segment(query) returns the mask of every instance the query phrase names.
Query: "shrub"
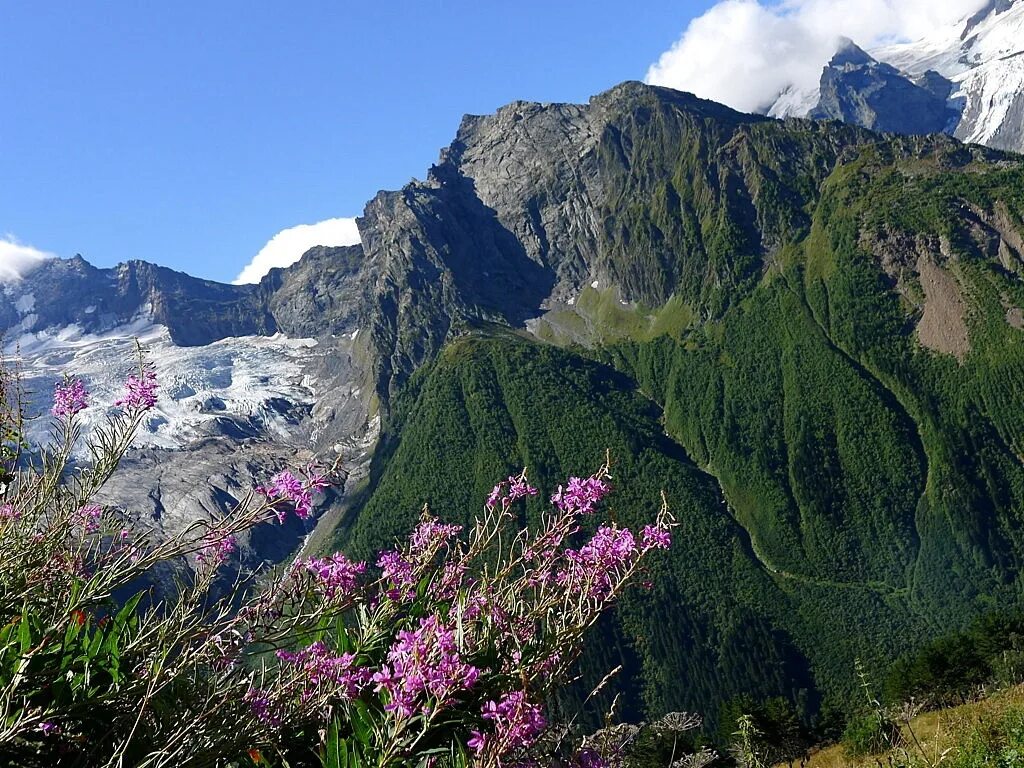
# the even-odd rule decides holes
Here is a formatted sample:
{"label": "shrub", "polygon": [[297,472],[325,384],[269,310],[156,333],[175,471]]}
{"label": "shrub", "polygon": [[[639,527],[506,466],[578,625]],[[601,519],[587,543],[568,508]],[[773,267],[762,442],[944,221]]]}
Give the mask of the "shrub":
{"label": "shrub", "polygon": [[[234,591],[219,598],[213,584],[227,575],[236,535],[255,526],[275,524],[289,514],[310,515],[315,494],[334,480],[333,467],[279,472],[220,520],[198,520],[179,535],[156,539],[127,513],[97,499],[156,402],[157,377],[143,357],[106,423],[83,436],[80,415],[90,402],[84,383],[68,378],[54,392],[52,444],[32,453],[23,445],[16,376],[0,377],[3,491],[0,522],[0,759],[22,766],[189,766],[237,764],[420,766],[509,765],[535,759],[547,764],[606,766],[609,756],[589,746],[578,751],[568,730],[550,727],[544,701],[570,678],[586,634],[655,550],[669,547],[673,520],[664,503],[655,521],[636,533],[610,522],[581,542],[578,523],[610,492],[608,464],[588,478],[572,478],[552,496],[552,506],[534,531],[512,529],[517,501],[537,493],[523,472],[496,485],[471,530],[444,523],[426,510],[411,535],[371,563],[352,561],[341,553],[299,560],[280,572],[249,578],[236,574]],[[169,597],[150,587],[169,565],[187,561],[191,567]],[[73,468],[71,454],[84,441],[89,461]]]}
{"label": "shrub", "polygon": [[890,750],[899,742],[900,736],[898,726],[875,712],[867,712],[853,717],[849,719],[843,733],[842,743],[847,754],[852,757],[859,757],[876,754]]}

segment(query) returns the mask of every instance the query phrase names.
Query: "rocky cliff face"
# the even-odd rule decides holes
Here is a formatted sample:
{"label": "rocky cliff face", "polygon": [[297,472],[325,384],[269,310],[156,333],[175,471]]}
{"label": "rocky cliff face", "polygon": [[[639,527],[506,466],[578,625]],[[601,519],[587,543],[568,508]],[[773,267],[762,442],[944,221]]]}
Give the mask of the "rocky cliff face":
{"label": "rocky cliff face", "polygon": [[832,59],[822,73],[819,102],[808,116],[817,119],[837,119],[873,130],[913,135],[943,132],[952,129],[958,122],[958,113],[946,104],[953,84],[936,72],[930,70],[922,74],[919,84],[890,65],[878,62],[850,41],[845,41],[844,46]]}

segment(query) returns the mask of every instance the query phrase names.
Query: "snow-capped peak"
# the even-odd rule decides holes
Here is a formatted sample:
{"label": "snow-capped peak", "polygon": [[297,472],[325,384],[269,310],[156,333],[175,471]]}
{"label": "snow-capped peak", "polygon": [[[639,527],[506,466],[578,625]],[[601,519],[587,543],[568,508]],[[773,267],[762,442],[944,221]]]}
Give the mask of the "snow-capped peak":
{"label": "snow-capped peak", "polygon": [[[960,116],[949,129],[961,140],[1024,152],[1024,0],[990,0],[984,8],[920,40],[890,44],[867,50],[875,60],[892,65],[913,80],[930,71],[938,73],[953,83],[948,105]],[[819,98],[818,89],[789,89],[780,94],[768,113],[775,117],[806,116],[814,110]]]}

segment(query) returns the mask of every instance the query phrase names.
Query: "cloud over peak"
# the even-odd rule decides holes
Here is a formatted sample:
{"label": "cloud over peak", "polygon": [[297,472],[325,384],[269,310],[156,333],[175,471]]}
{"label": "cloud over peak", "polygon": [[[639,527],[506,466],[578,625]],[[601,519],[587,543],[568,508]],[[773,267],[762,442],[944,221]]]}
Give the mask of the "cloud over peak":
{"label": "cloud over peak", "polygon": [[11,235],[0,236],[0,284],[10,284],[18,282],[47,259],[55,258],[54,254],[49,253],[21,243]]}
{"label": "cloud over peak", "polygon": [[298,261],[305,252],[314,246],[338,246],[359,244],[360,239],[354,218],[332,218],[312,224],[302,224],[282,230],[272,237],[245,267],[234,281],[235,284],[258,283],[271,269],[287,267]]}
{"label": "cloud over peak", "polygon": [[724,0],[690,23],[680,39],[648,69],[646,82],[687,91],[747,112],[763,111],[788,87],[804,90],[816,88],[822,69],[846,36],[865,48],[885,42],[918,40],[950,26],[980,9],[986,0],[785,0],[776,4],[757,0]]}

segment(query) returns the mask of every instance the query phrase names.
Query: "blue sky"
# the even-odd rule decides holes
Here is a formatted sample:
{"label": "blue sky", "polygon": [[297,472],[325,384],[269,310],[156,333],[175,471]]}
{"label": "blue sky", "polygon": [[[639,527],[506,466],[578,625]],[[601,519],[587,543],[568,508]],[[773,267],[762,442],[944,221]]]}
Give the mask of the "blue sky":
{"label": "blue sky", "polygon": [[579,101],[620,81],[643,78],[649,66],[678,39],[690,19],[712,6],[710,2],[654,0],[630,4],[606,0],[527,2],[192,2],[78,2],[4,3],[0,11],[0,234],[63,257],[79,252],[99,266],[139,257],[212,279],[231,280],[274,234],[293,225],[358,214],[376,190],[395,188],[424,172],[451,139],[463,113],[486,113],[513,99]]}

